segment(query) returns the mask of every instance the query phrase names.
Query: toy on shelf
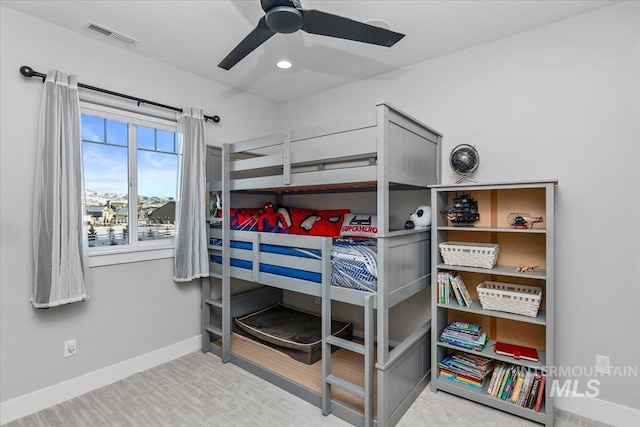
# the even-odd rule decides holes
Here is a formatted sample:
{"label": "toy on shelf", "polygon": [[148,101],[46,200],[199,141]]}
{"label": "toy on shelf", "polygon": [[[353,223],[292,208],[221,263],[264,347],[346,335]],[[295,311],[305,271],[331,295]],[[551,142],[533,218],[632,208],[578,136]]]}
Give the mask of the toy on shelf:
{"label": "toy on shelf", "polygon": [[480,218],[477,201],[472,198],[470,194],[462,193],[461,197],[455,197],[452,202],[447,205],[441,212],[441,213],[446,215],[447,219],[455,226],[465,226],[469,227],[474,225],[471,223],[478,221]]}
{"label": "toy on shelf", "polygon": [[425,229],[431,225],[431,217],[432,219],[431,206],[419,206],[416,211],[410,214],[410,220],[405,222],[405,229]]}
{"label": "toy on shelf", "polygon": [[520,265],[514,270],[518,273],[524,273],[529,274],[533,273],[535,268],[538,268],[538,266],[530,266]]}
{"label": "toy on shelf", "polygon": [[543,218],[533,216],[527,213],[510,213],[507,217],[508,224],[513,227],[517,229],[523,229],[532,228],[535,224],[543,222]]}
{"label": "toy on shelf", "polygon": [[[209,217],[212,218],[221,218],[222,216],[222,205],[219,193],[215,192],[217,193],[211,193],[211,199],[209,207]],[[215,197],[215,200],[212,199]]]}

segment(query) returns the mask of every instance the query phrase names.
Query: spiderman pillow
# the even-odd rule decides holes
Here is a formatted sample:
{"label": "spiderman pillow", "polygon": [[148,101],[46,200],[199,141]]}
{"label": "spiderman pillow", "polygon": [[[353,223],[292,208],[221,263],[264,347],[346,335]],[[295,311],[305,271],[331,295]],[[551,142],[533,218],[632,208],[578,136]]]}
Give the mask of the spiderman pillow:
{"label": "spiderman pillow", "polygon": [[262,209],[242,208],[230,208],[230,228],[236,230],[268,232],[281,232],[286,233],[288,227],[284,217],[274,210],[273,204],[267,201]]}
{"label": "spiderman pillow", "polygon": [[289,233],[294,234],[333,237],[339,237],[341,227],[344,220],[344,216],[350,212],[350,209],[319,210],[291,207],[278,209],[279,214],[284,217],[286,222],[289,226]]}

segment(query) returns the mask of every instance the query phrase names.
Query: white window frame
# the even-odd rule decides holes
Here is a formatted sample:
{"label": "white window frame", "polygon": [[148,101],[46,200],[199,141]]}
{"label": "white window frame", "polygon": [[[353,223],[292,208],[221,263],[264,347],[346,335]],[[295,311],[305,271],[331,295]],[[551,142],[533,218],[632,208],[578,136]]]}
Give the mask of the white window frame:
{"label": "white window frame", "polygon": [[[129,229],[130,243],[126,245],[95,247],[88,248],[89,267],[96,267],[169,258],[174,258],[174,239],[147,241],[137,241],[137,222],[137,144],[128,143],[128,172],[129,178],[128,187]],[[133,124],[172,132],[177,134],[177,121],[128,111],[83,101],[80,101],[80,114],[86,114]],[[128,137],[130,142],[135,140],[135,130],[132,126],[128,126]],[[132,232],[131,224],[135,222],[130,218],[136,218],[135,225]],[[178,154],[182,150],[178,147]]]}

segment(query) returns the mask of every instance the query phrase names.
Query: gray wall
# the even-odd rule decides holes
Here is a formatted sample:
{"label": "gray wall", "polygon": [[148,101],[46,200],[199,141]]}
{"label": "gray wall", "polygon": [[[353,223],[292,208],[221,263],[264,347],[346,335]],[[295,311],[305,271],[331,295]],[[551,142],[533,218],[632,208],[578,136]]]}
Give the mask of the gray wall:
{"label": "gray wall", "polygon": [[[207,125],[209,141],[215,143],[232,141],[372,110],[375,102],[382,99],[396,105],[444,134],[443,154],[462,141],[476,145],[481,154],[481,165],[476,178],[484,182],[558,177],[557,208],[557,265],[556,362],[563,366],[593,366],[595,353],[609,355],[613,366],[640,366],[640,346],[635,338],[640,325],[637,307],[640,295],[636,220],[640,217],[639,118],[640,95],[638,50],[640,3],[628,2],[406,68],[393,73],[278,106],[244,94],[229,94],[228,88],[13,11],[0,6],[1,163],[0,370],[0,401],[5,401],[198,335],[199,291],[195,284],[177,285],[171,281],[172,259],[91,269],[90,302],[39,312],[30,306],[31,213],[36,131],[41,85],[21,78],[16,70],[23,64],[43,72],[52,67],[79,74],[80,81],[174,105],[190,104],[204,107],[206,112],[223,116],[220,126]],[[638,378],[603,377],[600,398],[637,409]],[[63,340],[78,338],[79,356],[62,359]],[[443,183],[455,182],[455,176],[443,167]]]}
{"label": "gray wall", "polygon": [[[398,71],[283,104],[279,110],[284,127],[299,127],[373,109],[374,102],[384,99],[443,133],[443,183],[452,183],[457,179],[449,169],[447,155],[454,146],[461,143],[474,144],[480,152],[481,162],[476,178],[483,182],[558,178],[556,240],[556,364],[563,367],[594,367],[596,353],[611,356],[611,366],[640,367],[640,345],[635,337],[640,325],[637,305],[640,300],[638,226],[640,211],[638,184],[640,180],[640,2],[624,2],[616,5],[470,49],[414,65]],[[639,377],[600,377],[600,399],[640,409]],[[586,379],[582,378],[579,391],[584,391]]]}
{"label": "gray wall", "polygon": [[[173,282],[173,258],[91,268],[89,280],[90,301],[47,310],[36,310],[31,305],[32,213],[36,133],[42,90],[42,81],[23,79],[18,72],[19,66],[28,65],[41,72],[54,68],[78,75],[81,82],[175,106],[190,105],[203,107],[206,114],[219,114],[222,118],[220,125],[206,124],[208,143],[217,144],[275,132],[275,104],[244,94],[239,94],[226,87],[122,49],[41,21],[1,6],[1,125],[1,188],[0,345],[0,398],[2,402],[197,336],[200,332],[200,283],[177,284]],[[63,359],[63,342],[73,338],[78,340],[78,356]]]}

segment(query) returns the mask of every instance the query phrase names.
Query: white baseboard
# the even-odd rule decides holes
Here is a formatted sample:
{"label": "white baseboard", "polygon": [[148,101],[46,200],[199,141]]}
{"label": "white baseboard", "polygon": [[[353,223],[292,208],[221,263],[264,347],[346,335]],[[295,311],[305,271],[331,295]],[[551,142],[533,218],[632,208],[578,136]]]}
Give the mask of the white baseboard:
{"label": "white baseboard", "polygon": [[200,349],[202,337],[199,335],[194,337],[124,361],[72,379],[24,395],[5,402],[0,403],[0,424],[4,424],[47,408],[109,384],[116,382],[136,373],[149,369]]}
{"label": "white baseboard", "polygon": [[590,397],[554,397],[554,403],[556,408],[584,417],[600,422],[618,427],[634,427],[638,426],[638,420],[640,420],[640,410],[623,406],[618,404],[595,398]]}

